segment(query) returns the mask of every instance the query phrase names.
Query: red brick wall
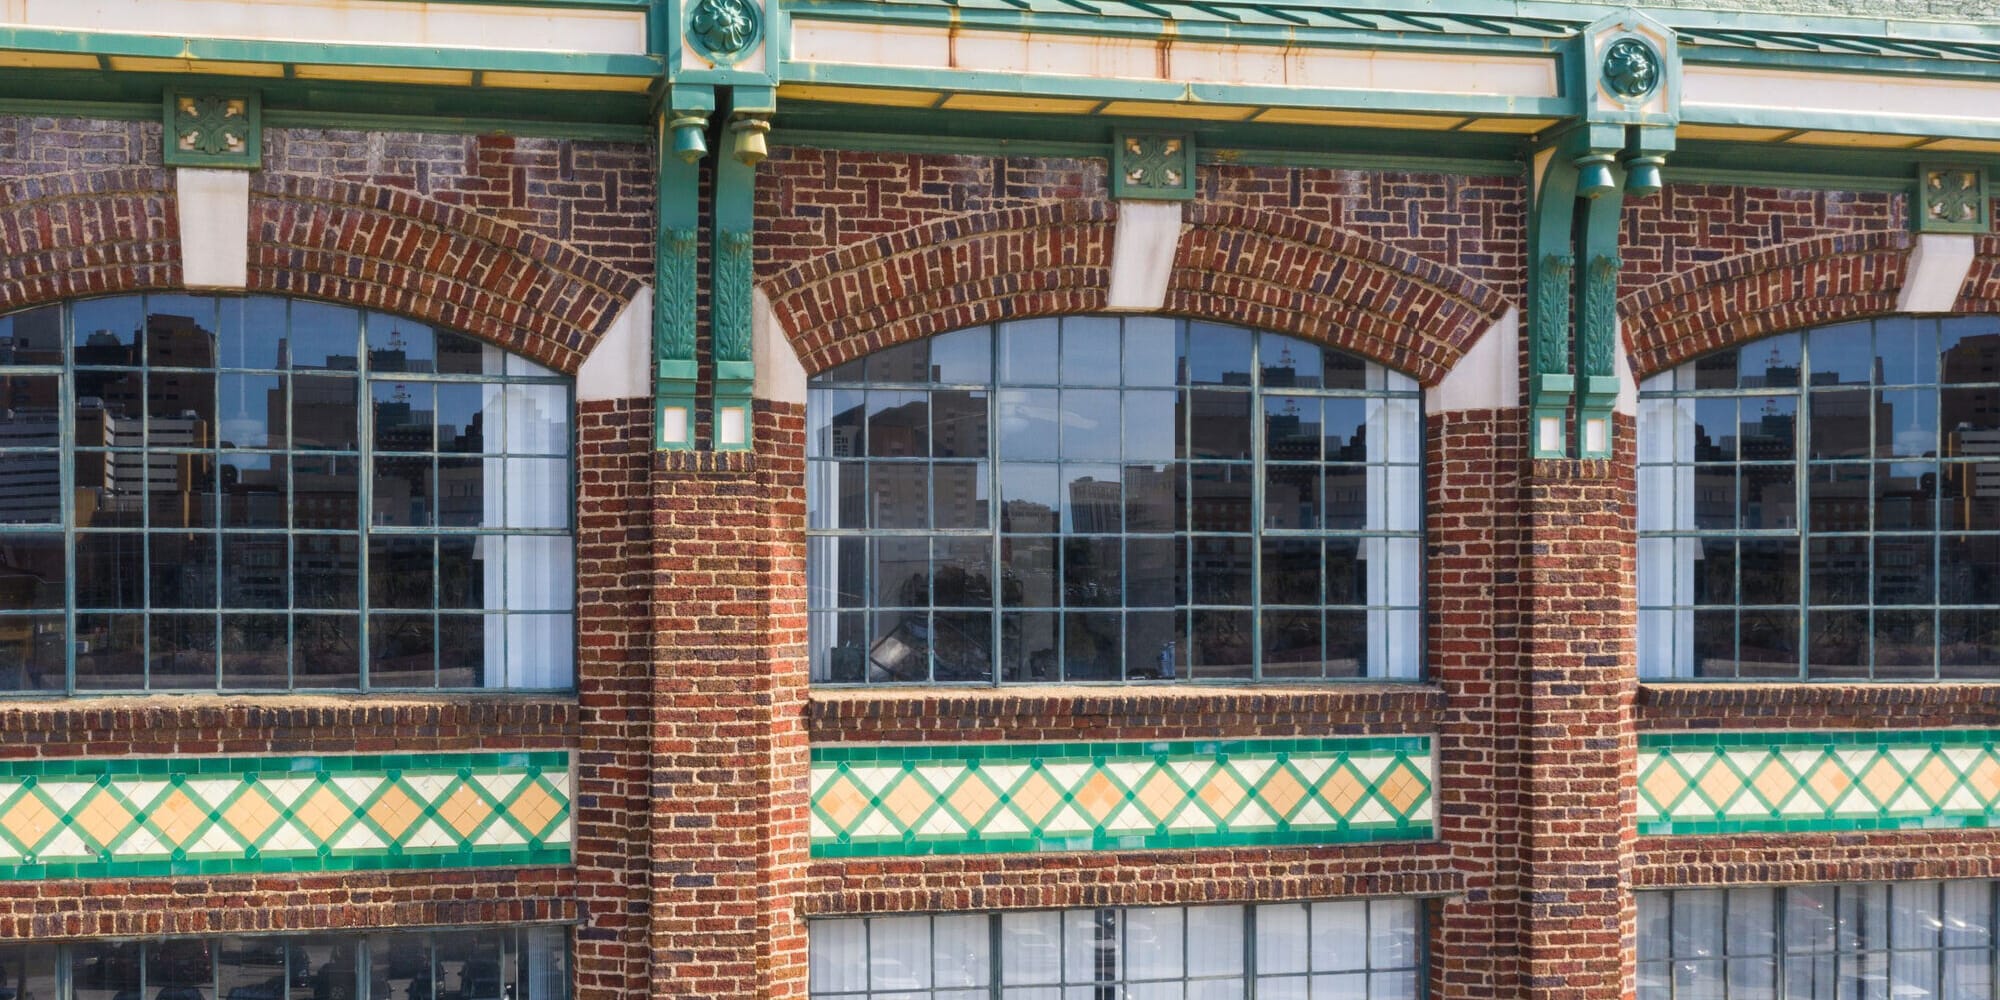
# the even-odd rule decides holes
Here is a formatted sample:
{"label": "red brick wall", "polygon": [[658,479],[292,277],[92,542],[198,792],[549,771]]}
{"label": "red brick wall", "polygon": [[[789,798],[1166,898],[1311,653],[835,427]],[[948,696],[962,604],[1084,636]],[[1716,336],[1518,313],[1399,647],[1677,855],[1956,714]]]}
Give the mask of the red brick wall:
{"label": "red brick wall", "polygon": [[655,649],[650,868],[650,975],[653,995],[673,997],[793,997],[805,993],[805,931],[794,902],[806,862],[808,753],[802,716],[807,678],[804,638],[804,527],[803,408],[793,404],[758,404],[751,453],[660,453],[654,466],[653,591]]}
{"label": "red brick wall", "polygon": [[1734,186],[1673,184],[1652,199],[1626,201],[1619,309],[1635,372],[1642,377],[1706,352],[1784,330],[1892,311],[1901,288],[1910,247],[1905,196],[1876,192],[1807,191]]}
{"label": "red brick wall", "polygon": [[1621,417],[1615,436],[1619,453],[1613,461],[1533,461],[1522,485],[1520,515],[1527,548],[1520,561],[1523,698],[1520,745],[1521,975],[1525,995],[1549,998],[1616,998],[1632,991],[1635,903],[1624,885],[1637,823],[1633,776],[1637,742],[1631,707],[1636,689],[1632,446],[1631,421]]}
{"label": "red brick wall", "polygon": [[581,918],[575,934],[577,1000],[602,1000],[622,996],[648,970],[647,919],[649,871],[646,834],[651,814],[652,629],[651,402],[645,399],[580,402],[577,425],[577,660],[574,908]]}

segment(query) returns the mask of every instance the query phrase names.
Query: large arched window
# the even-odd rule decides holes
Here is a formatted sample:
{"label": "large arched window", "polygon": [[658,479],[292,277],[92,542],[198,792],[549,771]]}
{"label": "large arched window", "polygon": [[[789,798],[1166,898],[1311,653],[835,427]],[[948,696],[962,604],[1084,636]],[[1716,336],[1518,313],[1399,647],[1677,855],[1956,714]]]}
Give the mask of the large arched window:
{"label": "large arched window", "polygon": [[1697,359],[1644,382],[1639,420],[1640,650],[1642,676],[1653,678],[1862,679],[2000,678],[2000,317],[1888,317],[1772,337]]}
{"label": "large arched window", "polygon": [[822,683],[1014,683],[1143,680],[1283,680],[1420,675],[1421,515],[1421,405],[1414,381],[1373,364],[1296,339],[1223,325],[1161,318],[1069,317],[975,327],[888,349],[816,376],[808,402],[809,591],[813,678]]}
{"label": "large arched window", "polygon": [[570,381],[470,338],[397,317],[315,302],[263,297],[148,295],[84,300],[0,317],[0,690],[39,692],[307,689],[566,688],[573,675]]}

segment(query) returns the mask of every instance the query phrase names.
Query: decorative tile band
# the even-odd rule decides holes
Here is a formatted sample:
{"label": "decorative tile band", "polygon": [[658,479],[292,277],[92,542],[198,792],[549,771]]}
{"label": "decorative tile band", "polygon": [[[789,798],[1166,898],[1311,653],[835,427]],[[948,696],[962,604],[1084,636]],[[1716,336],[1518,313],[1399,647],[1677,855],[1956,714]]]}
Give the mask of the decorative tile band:
{"label": "decorative tile band", "polygon": [[1638,752],[1638,824],[1641,835],[1849,831],[2000,826],[2000,730],[1937,730],[1896,732],[1684,733],[1641,735]]}
{"label": "decorative tile band", "polygon": [[817,857],[1175,848],[1233,845],[1331,844],[1431,838],[1433,814],[1431,740],[1427,737],[1170,743],[842,746],[813,749],[811,851]]}
{"label": "decorative tile band", "polygon": [[44,760],[0,762],[0,880],[296,872],[567,864],[571,855],[569,754],[552,752],[306,757]]}

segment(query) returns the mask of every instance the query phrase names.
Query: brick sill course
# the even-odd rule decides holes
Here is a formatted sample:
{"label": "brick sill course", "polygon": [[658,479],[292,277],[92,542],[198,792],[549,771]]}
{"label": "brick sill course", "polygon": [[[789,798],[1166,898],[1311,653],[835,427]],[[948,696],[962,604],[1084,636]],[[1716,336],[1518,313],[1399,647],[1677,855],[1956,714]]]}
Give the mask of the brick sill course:
{"label": "brick sill course", "polygon": [[1672,684],[1650,683],[1640,685],[1637,700],[1638,727],[1642,730],[1673,731],[1713,729],[1889,729],[2000,727],[2000,682],[1843,683],[1701,682]]}
{"label": "brick sill course", "polygon": [[1447,703],[1443,689],[1431,684],[1343,683],[1313,685],[1093,687],[1046,685],[999,688],[817,689],[809,693],[806,709],[809,734],[815,742],[1013,741],[1240,739],[1316,736],[1421,734],[1434,731]]}
{"label": "brick sill course", "polygon": [[579,710],[575,695],[455,693],[447,696],[373,695],[250,695],[150,694],[0,702],[0,758],[147,755],[435,752],[477,749],[563,749],[576,744]]}

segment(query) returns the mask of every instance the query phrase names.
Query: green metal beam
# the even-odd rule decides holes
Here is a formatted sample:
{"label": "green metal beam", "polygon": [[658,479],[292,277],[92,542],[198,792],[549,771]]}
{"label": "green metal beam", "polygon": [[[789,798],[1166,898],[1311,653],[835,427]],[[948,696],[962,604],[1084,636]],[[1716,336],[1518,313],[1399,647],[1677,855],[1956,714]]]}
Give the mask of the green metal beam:
{"label": "green metal beam", "polygon": [[0,50],[228,62],[355,66],[421,69],[451,69],[580,75],[657,76],[664,65],[654,56],[610,53],[577,53],[395,45],[373,45],[160,36],[103,32],[85,32],[0,26]]}

